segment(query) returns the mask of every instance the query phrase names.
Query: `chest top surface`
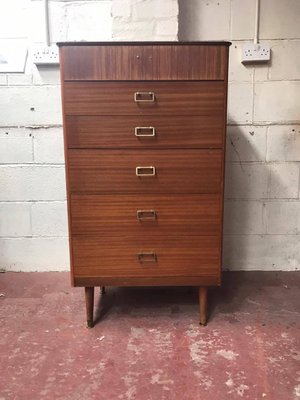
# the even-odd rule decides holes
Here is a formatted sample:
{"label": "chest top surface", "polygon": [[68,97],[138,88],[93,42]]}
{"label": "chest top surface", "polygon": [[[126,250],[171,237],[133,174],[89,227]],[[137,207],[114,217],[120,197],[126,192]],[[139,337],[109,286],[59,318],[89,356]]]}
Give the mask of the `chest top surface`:
{"label": "chest top surface", "polygon": [[225,80],[227,76],[227,67],[229,42],[59,42],[62,74],[62,79],[67,81],[88,80],[181,80]]}

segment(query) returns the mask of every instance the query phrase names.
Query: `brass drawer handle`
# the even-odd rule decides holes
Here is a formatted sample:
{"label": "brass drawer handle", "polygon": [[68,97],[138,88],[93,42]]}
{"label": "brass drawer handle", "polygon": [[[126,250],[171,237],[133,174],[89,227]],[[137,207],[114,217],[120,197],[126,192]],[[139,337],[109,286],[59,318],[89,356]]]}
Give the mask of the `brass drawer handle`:
{"label": "brass drawer handle", "polygon": [[[156,134],[155,128],[153,127],[135,127],[135,136],[138,137],[154,137]],[[144,132],[144,133],[141,132],[145,131]]]}
{"label": "brass drawer handle", "polygon": [[155,97],[154,92],[135,92],[134,95],[134,102],[139,103],[143,102],[147,102],[147,103],[151,102],[151,103],[155,101]]}
{"label": "brass drawer handle", "polygon": [[156,212],[155,210],[137,210],[137,218],[139,221],[146,220],[156,220],[157,217]]}
{"label": "brass drawer handle", "polygon": [[155,176],[156,172],[156,171],[155,167],[151,166],[140,166],[136,167],[136,176],[141,177],[151,177]]}
{"label": "brass drawer handle", "polygon": [[138,259],[140,263],[149,262],[157,262],[157,255],[153,252],[142,252],[138,253]]}

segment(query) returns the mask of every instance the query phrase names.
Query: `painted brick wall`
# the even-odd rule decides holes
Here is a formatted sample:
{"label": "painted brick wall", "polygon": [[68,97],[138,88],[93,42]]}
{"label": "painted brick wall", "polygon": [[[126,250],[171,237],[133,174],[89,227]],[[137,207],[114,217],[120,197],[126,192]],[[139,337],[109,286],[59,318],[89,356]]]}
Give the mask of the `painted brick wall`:
{"label": "painted brick wall", "polygon": [[224,249],[224,268],[234,270],[290,270],[299,269],[300,261],[300,209],[299,186],[300,144],[300,2],[296,0],[261,0],[260,31],[260,40],[271,45],[272,59],[270,64],[245,66],[240,63],[241,47],[245,41],[253,40],[255,5],[255,0],[179,0],[179,40],[231,40],[233,44],[230,49],[229,94],[229,106],[227,146],[225,226]]}
{"label": "painted brick wall", "polygon": [[[0,256],[0,269],[29,271],[64,270],[69,268],[65,183],[59,69],[58,67],[36,67],[32,61],[31,50],[34,43],[44,42],[44,27],[43,4],[42,0],[6,0],[0,4],[0,38],[23,38],[28,42],[29,53],[24,74],[0,74]],[[50,1],[51,41],[72,40],[111,40],[111,1],[97,0],[86,1]]]}
{"label": "painted brick wall", "polygon": [[152,41],[157,40],[177,40],[178,36],[178,0],[112,0],[112,15],[113,19],[112,26],[112,36],[114,40]]}
{"label": "painted brick wall", "polygon": [[[224,266],[228,269],[240,269],[291,270],[299,268],[300,236],[299,166],[300,162],[300,26],[297,19],[300,14],[300,2],[296,0],[273,0],[262,0],[260,36],[272,46],[272,61],[270,65],[246,67],[240,63],[240,50],[243,42],[253,38],[254,0],[232,0],[180,0],[178,9],[177,0],[111,0],[50,1],[50,9],[52,40],[176,40],[179,26],[179,38],[187,40],[232,40],[229,79],[229,119],[227,152]],[[0,267],[10,270],[68,270],[68,257],[65,193],[59,77],[59,68],[35,68],[29,55],[25,74],[0,74]],[[0,7],[0,38],[25,38],[30,46],[36,42],[42,42],[44,32],[41,0],[6,0]]]}

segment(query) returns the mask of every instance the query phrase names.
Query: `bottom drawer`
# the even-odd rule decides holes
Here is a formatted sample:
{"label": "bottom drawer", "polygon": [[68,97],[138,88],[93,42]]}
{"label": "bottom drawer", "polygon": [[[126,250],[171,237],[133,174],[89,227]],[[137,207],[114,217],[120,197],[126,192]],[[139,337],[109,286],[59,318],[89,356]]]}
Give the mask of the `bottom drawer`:
{"label": "bottom drawer", "polygon": [[75,278],[80,276],[93,277],[151,277],[174,276],[219,276],[220,272],[220,240],[219,236],[179,236],[175,237],[153,236],[141,236],[107,237],[89,237],[75,236],[72,241],[73,257],[73,270]]}

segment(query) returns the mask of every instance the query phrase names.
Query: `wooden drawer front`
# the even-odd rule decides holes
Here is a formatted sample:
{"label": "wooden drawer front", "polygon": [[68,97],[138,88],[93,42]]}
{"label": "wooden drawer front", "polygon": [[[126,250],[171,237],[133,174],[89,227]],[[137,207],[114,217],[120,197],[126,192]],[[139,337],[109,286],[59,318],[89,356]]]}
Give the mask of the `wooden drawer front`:
{"label": "wooden drawer front", "polygon": [[[222,150],[187,150],[183,152],[178,150],[160,150],[156,152],[149,150],[143,150],[139,152],[132,150],[68,150],[69,166],[69,181],[70,191],[74,193],[86,192],[111,193],[143,193],[147,194],[170,193],[219,193],[221,188]],[[136,167],[144,167],[139,173],[155,175],[136,176]]]}
{"label": "wooden drawer front", "polygon": [[182,117],[146,116],[68,116],[66,119],[66,127],[68,146],[70,148],[218,148],[222,147],[223,141],[223,115],[217,116],[186,116]]}
{"label": "wooden drawer front", "polygon": [[138,45],[128,46],[123,45],[103,46],[66,46],[61,51],[63,62],[64,79],[67,80],[222,80],[225,78],[226,64],[226,60],[228,49],[227,45],[198,45],[148,45],[142,46]]}
{"label": "wooden drawer front", "polygon": [[220,202],[219,195],[148,195],[115,195],[71,195],[72,235],[86,235],[117,236],[122,237],[128,234],[140,235],[149,234],[158,235],[162,234],[173,235],[218,235],[220,231]]}
{"label": "wooden drawer front", "polygon": [[73,237],[73,250],[74,270],[75,276],[158,276],[193,276],[219,274],[220,252],[220,241],[218,236],[179,236],[175,237],[171,236],[143,236],[139,235],[135,236],[126,235],[121,237],[81,237],[77,236]]}
{"label": "wooden drawer front", "polygon": [[[65,82],[64,87],[64,106],[66,115],[167,115],[171,116],[182,115],[212,115],[218,117],[222,115],[224,117],[225,86],[223,82],[214,82],[141,82]],[[142,102],[134,102],[135,93],[147,93],[137,98],[148,101]]]}

